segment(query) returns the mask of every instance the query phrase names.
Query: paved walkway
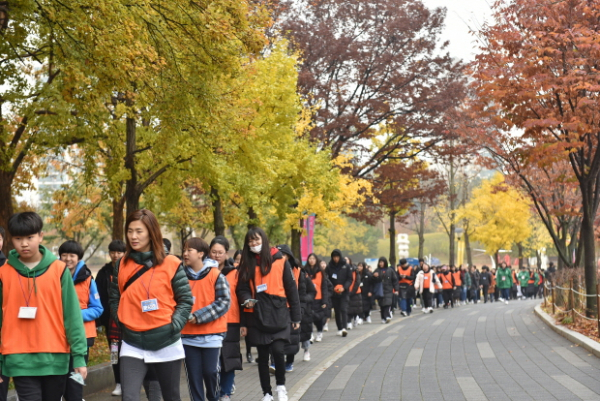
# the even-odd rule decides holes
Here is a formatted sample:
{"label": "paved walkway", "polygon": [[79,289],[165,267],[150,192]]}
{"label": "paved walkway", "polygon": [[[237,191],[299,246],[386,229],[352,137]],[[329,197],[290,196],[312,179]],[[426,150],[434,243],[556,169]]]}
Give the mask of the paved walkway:
{"label": "paved walkway", "polygon": [[[287,375],[287,385],[291,401],[378,400],[453,400],[600,400],[600,360],[556,334],[533,314],[533,308],[539,301],[514,301],[506,305],[502,303],[470,305],[449,310],[437,309],[433,314],[423,315],[419,312],[408,318],[395,318],[389,326],[378,323],[361,326],[351,332],[347,338],[336,337],[334,332],[327,333],[323,342],[312,346],[312,361],[302,362],[302,350],[298,357],[294,372]],[[261,394],[256,366],[244,363],[245,370],[236,376],[237,393],[231,398],[236,401],[261,400]],[[116,400],[108,394],[99,394],[92,397],[85,397],[87,401]],[[182,380],[182,394],[187,401],[188,393]]]}

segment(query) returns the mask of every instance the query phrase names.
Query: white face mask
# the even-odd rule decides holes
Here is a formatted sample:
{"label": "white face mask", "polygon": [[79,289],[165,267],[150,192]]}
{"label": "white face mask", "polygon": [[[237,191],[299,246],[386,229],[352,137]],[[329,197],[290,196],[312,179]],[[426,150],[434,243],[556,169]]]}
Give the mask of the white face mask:
{"label": "white face mask", "polygon": [[257,246],[251,247],[250,248],[250,249],[253,253],[258,254],[261,252],[262,248],[262,244]]}

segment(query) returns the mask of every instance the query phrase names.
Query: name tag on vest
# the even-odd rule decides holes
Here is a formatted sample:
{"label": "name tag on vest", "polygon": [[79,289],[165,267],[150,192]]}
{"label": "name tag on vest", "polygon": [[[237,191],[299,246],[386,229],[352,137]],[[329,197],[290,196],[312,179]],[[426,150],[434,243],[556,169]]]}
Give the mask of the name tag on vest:
{"label": "name tag on vest", "polygon": [[37,307],[20,307],[18,318],[25,319],[35,319],[37,311]]}
{"label": "name tag on vest", "polygon": [[267,290],[267,284],[260,284],[262,285],[258,285],[256,288],[257,293],[263,292]]}
{"label": "name tag on vest", "polygon": [[159,309],[157,299],[150,299],[142,301],[141,300],[142,312],[147,312],[157,310]]}

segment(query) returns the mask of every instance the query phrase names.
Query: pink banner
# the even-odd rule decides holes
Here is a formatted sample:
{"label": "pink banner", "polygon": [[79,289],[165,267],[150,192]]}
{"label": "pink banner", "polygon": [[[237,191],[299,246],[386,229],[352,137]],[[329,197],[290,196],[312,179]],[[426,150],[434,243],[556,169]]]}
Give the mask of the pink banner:
{"label": "pink banner", "polygon": [[314,232],[315,224],[315,215],[311,215],[306,219],[304,221],[303,228],[303,233],[301,239],[301,254],[302,262],[306,262],[309,254],[313,253]]}

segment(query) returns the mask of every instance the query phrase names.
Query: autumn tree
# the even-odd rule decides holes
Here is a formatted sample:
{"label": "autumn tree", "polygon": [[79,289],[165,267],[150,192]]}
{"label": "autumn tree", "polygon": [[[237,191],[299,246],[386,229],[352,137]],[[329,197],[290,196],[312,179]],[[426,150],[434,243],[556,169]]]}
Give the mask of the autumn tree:
{"label": "autumn tree", "polygon": [[[599,73],[596,66],[600,50],[598,41],[600,10],[595,3],[582,0],[571,0],[552,2],[541,0],[516,0],[510,3],[498,2],[494,5],[496,24],[484,26],[479,33],[482,39],[481,50],[473,67],[474,84],[481,103],[481,111],[488,113],[504,140],[513,143],[516,151],[527,162],[549,165],[547,155],[553,160],[560,155],[569,162],[579,188],[582,217],[580,237],[583,247],[586,288],[587,293],[595,293],[597,280],[595,259],[594,222],[600,200],[600,154],[597,149],[600,138],[600,120],[596,117],[600,96]],[[596,298],[587,298],[588,313],[596,308]]]}
{"label": "autumn tree", "polygon": [[[412,159],[420,153],[434,146],[443,133],[441,116],[450,107],[459,101],[463,94],[462,65],[443,52],[446,44],[440,41],[445,15],[445,9],[428,10],[421,1],[393,0],[377,0],[353,2],[339,0],[297,1],[287,0],[282,2],[276,27],[302,55],[298,86],[305,102],[316,110],[314,127],[310,131],[310,139],[321,147],[330,147],[333,159],[339,155],[352,155],[352,172],[354,176],[367,178],[386,160]],[[375,149],[371,141],[379,136],[381,123],[389,127],[390,136]]]}
{"label": "autumn tree", "polygon": [[493,178],[483,181],[481,185],[473,191],[472,200],[464,206],[457,210],[456,216],[457,220],[467,219],[473,231],[472,238],[484,245],[488,254],[494,256],[498,262],[498,251],[503,248],[526,241],[530,237],[531,229],[529,222],[531,215],[530,204],[527,198],[513,188],[507,185],[502,175],[498,172]]}

